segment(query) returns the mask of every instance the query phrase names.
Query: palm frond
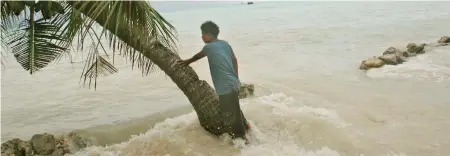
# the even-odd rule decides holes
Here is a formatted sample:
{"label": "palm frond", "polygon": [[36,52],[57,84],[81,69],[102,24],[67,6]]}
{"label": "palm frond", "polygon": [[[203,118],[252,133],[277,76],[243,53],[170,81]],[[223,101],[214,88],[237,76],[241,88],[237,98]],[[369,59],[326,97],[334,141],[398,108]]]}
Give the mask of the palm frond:
{"label": "palm frond", "polygon": [[[91,37],[96,43],[96,54],[89,53],[91,58],[96,58],[94,62],[89,60],[88,67],[82,74],[86,78],[97,78],[102,72],[112,74],[117,70],[104,58],[97,54],[100,46],[108,57],[108,52],[101,42],[103,40],[108,41],[113,53],[113,63],[116,50],[122,55],[132,61],[132,65],[142,69],[142,74],[147,74],[155,69],[153,62],[144,53],[160,53],[156,47],[160,45],[170,49],[174,52],[177,52],[175,43],[176,37],[176,32],[174,27],[168,22],[146,1],[41,1],[37,3],[30,1],[1,1],[2,25],[2,41],[7,41],[6,44],[10,47],[17,60],[24,68],[32,73],[44,67],[49,63],[60,58],[63,53],[67,52],[73,40],[78,36],[78,45],[82,48],[86,37]],[[43,18],[35,20],[33,16],[39,12],[42,14]],[[90,32],[98,27],[99,25],[102,29],[101,33]],[[93,70],[94,63],[97,70]],[[29,8],[27,16],[27,7]]]}
{"label": "palm frond", "polygon": [[25,3],[20,1],[1,1],[1,14],[2,19],[6,17],[9,17],[13,15],[18,16],[24,11],[25,7]]}
{"label": "palm frond", "polygon": [[97,47],[93,46],[90,51],[84,68],[82,73],[84,73],[81,78],[84,77],[84,85],[89,77],[89,88],[90,88],[92,81],[93,78],[94,80],[94,87],[96,90],[97,84],[97,79],[100,75],[105,76],[118,72],[118,71],[114,66],[101,56],[100,55]]}
{"label": "palm frond", "polygon": [[19,1],[2,1],[0,2],[1,6],[1,40],[2,40],[1,44],[1,48],[2,52],[6,52],[9,51],[8,43],[7,42],[8,38],[6,37],[10,36],[10,32],[15,29],[17,29],[19,24],[21,20],[22,22],[25,18],[24,13],[23,13],[25,9],[25,4]]}
{"label": "palm frond", "polygon": [[[56,36],[61,37],[61,41],[56,43],[56,44],[61,46],[62,47],[68,48],[72,46],[72,44],[76,38],[76,36],[82,33],[83,33],[83,24],[85,21],[85,19],[81,13],[77,10],[73,8],[66,2],[60,2],[61,5],[64,11],[64,14],[58,14],[53,18],[52,19],[51,23],[57,26],[58,26],[58,28]],[[79,37],[77,40],[78,43],[77,46],[82,45],[81,42],[82,42]],[[66,54],[70,55],[72,54],[68,53]]]}
{"label": "palm frond", "polygon": [[68,52],[68,48],[73,39],[65,36],[72,36],[68,31],[60,31],[63,26],[72,20],[67,20],[63,22],[57,22],[65,16],[70,18],[69,13],[65,13],[65,10],[69,10],[69,5],[63,2],[49,1],[41,1],[37,2],[31,1],[2,1],[2,41],[5,41],[3,48],[10,48],[18,63],[22,65],[23,68],[32,74],[48,65],[49,63],[61,58],[62,54]]}
{"label": "palm frond", "polygon": [[5,52],[9,51],[8,50],[8,46],[7,43],[5,39],[6,39],[6,35],[7,29],[4,25],[1,25],[1,53],[0,51],[1,55],[1,60],[0,60],[2,67],[4,67],[5,57]]}
{"label": "palm frond", "polygon": [[12,52],[16,58],[17,62],[22,65],[23,68],[28,71],[32,74],[48,65],[48,64],[68,49],[58,45],[54,43],[55,41],[60,42],[64,42],[64,40],[55,35],[58,29],[57,26],[49,22],[44,19],[35,20],[35,11],[32,6],[30,9],[30,18],[25,20],[19,25],[19,29],[13,31],[10,39],[8,43],[12,48]]}
{"label": "palm frond", "polygon": [[[143,50],[158,52],[155,50],[149,49],[151,44],[158,43],[162,44],[175,52],[176,47],[174,43],[176,39],[175,28],[160,15],[148,2],[142,1],[78,1],[69,3],[89,18],[88,21],[94,21],[102,27],[106,34],[100,36],[99,40],[105,39],[109,41],[109,46],[112,47],[113,57],[116,51],[116,50],[121,52],[122,56],[128,58],[131,62],[133,69],[137,64],[137,67],[142,69],[142,74],[147,74],[155,69],[152,61],[143,55]],[[136,47],[136,43],[142,43]]]}

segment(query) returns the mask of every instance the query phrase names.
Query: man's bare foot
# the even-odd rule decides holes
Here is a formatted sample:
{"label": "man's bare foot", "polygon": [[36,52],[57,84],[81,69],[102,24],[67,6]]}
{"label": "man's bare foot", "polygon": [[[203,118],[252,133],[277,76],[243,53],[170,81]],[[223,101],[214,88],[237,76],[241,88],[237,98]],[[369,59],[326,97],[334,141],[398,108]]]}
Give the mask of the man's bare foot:
{"label": "man's bare foot", "polygon": [[248,122],[248,121],[245,122],[246,126],[246,129],[249,130],[251,129],[251,127],[249,123]]}

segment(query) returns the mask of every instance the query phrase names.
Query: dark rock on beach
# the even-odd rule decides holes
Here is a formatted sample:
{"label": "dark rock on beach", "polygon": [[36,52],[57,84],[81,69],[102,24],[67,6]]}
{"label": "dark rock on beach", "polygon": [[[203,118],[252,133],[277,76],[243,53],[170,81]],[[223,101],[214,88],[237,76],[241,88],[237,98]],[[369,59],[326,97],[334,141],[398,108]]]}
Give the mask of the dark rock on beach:
{"label": "dark rock on beach", "polygon": [[406,57],[412,56],[407,51],[403,51],[399,49],[392,47],[389,48],[383,52],[383,55],[378,57],[380,59],[386,64],[389,65],[395,65],[400,64],[406,61]]}
{"label": "dark rock on beach", "polygon": [[421,54],[425,53],[424,48],[426,44],[424,44],[418,45],[414,43],[410,43],[407,45],[407,49],[408,53],[417,54]]}
{"label": "dark rock on beach", "polygon": [[31,144],[33,148],[34,151],[38,154],[44,155],[48,155],[52,153],[55,149],[56,145],[55,137],[51,134],[45,133],[41,134],[36,134],[32,136],[31,140]]}
{"label": "dark rock on beach", "polygon": [[1,156],[31,156],[32,154],[32,147],[30,143],[31,142],[20,140],[22,139],[15,138],[2,143],[1,148]]}
{"label": "dark rock on beach", "polygon": [[241,84],[239,91],[239,99],[247,98],[247,97],[255,95],[254,94],[254,89],[255,89],[253,84],[248,84],[242,83],[244,84]]}
{"label": "dark rock on beach", "polygon": [[394,54],[398,56],[401,56],[408,57],[408,53],[405,51],[403,51],[399,49],[393,47],[389,47],[389,48],[384,51],[386,52],[383,52],[383,55],[390,54]]}
{"label": "dark rock on beach", "polygon": [[367,59],[361,62],[360,67],[361,70],[368,70],[372,68],[379,68],[385,65],[397,65],[407,61],[407,58],[412,57],[414,57],[418,55],[426,53],[425,48],[426,46],[430,47],[434,47],[443,46],[450,44],[450,37],[446,36],[442,36],[440,40],[438,40],[438,44],[424,44],[426,43],[421,44],[411,43],[407,44],[406,49],[407,50],[401,50],[397,48],[393,47],[390,47],[383,52],[381,56],[375,57],[370,57]]}
{"label": "dark rock on beach", "polygon": [[401,56],[400,56],[393,54],[387,54],[385,55],[384,55],[377,57],[385,63],[383,64],[390,65],[395,65],[400,64],[404,62],[405,62],[405,58],[404,58]]}
{"label": "dark rock on beach", "polygon": [[371,57],[370,57],[363,61],[361,63],[359,68],[362,70],[367,70],[373,68],[378,68],[383,66],[386,64],[383,61],[375,56]]}
{"label": "dark rock on beach", "polygon": [[1,148],[1,156],[37,156],[37,155],[41,156],[45,155],[54,156],[63,156],[66,154],[72,154],[82,149],[92,145],[92,143],[89,139],[83,138],[74,132],[71,132],[66,135],[62,135],[59,137],[55,137],[54,135],[47,133],[37,134],[33,135],[30,141],[24,141],[20,139],[16,138],[2,143]]}
{"label": "dark rock on beach", "polygon": [[436,47],[442,46],[445,46],[450,45],[450,37],[448,36],[445,36],[441,37],[438,41],[438,45],[437,43]]}
{"label": "dark rock on beach", "polygon": [[445,36],[441,37],[438,41],[438,43],[450,43],[450,37],[448,36]]}

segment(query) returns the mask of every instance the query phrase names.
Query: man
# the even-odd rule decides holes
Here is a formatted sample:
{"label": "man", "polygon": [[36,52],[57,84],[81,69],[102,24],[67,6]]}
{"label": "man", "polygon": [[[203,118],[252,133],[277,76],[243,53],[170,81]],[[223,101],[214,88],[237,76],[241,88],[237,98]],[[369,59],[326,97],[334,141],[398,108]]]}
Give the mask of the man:
{"label": "man", "polygon": [[189,59],[180,61],[184,65],[188,65],[198,60],[207,56],[210,69],[211,75],[216,92],[219,97],[219,103],[224,119],[225,128],[229,128],[228,133],[233,139],[238,138],[243,138],[248,144],[248,141],[245,136],[245,132],[250,128],[240,108],[238,93],[240,86],[240,82],[238,74],[238,65],[237,60],[231,47],[226,41],[218,39],[219,28],[213,21],[207,21],[201,25],[202,39],[206,45],[205,45],[201,51]]}

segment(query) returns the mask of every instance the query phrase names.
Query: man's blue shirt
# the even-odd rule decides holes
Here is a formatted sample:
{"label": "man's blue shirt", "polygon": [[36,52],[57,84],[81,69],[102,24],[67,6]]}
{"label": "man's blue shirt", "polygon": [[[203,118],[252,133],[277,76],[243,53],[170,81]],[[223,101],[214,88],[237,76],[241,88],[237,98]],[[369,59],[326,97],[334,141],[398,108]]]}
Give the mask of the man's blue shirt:
{"label": "man's blue shirt", "polygon": [[212,79],[216,92],[219,95],[227,94],[234,90],[238,90],[240,86],[240,81],[234,69],[233,58],[233,52],[231,47],[225,40],[216,40],[208,43],[204,46],[202,51],[205,53],[208,59],[209,66]]}

